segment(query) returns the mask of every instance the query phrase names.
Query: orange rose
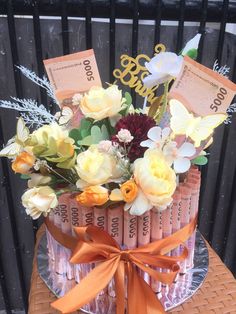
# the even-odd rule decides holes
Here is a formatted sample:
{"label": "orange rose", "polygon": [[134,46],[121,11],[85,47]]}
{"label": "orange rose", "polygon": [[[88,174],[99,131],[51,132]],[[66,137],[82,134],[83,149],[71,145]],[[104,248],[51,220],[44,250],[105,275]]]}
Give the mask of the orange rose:
{"label": "orange rose", "polygon": [[138,188],[134,181],[133,180],[129,180],[127,181],[121,185],[120,189],[123,196],[124,201],[129,203],[133,201],[136,197],[137,196]]}
{"label": "orange rose", "polygon": [[23,151],[25,152],[20,153],[16,158],[12,164],[12,168],[15,172],[23,174],[28,174],[30,169],[34,165],[35,161],[35,157],[31,154],[27,152]]}
{"label": "orange rose", "polygon": [[105,204],[108,200],[109,199],[108,195],[108,191],[106,188],[96,185],[98,186],[92,186],[85,188],[83,192],[80,194],[76,196],[76,200],[81,204],[88,207],[97,206]]}

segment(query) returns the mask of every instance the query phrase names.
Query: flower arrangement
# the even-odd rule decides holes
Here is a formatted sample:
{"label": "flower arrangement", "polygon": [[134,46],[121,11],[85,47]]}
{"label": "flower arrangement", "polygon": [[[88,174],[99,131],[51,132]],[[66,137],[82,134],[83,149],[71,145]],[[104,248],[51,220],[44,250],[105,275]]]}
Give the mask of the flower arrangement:
{"label": "flower arrangement", "polygon": [[[31,99],[12,98],[13,101],[0,100],[0,107],[20,111],[15,134],[0,152],[0,157],[10,158],[13,171],[27,180],[28,188],[21,197],[27,214],[34,219],[45,216],[48,255],[49,259],[48,270],[55,280],[65,284],[61,292],[62,298],[51,305],[65,314],[82,307],[89,313],[107,313],[108,297],[117,297],[116,304],[111,299],[111,306],[116,306],[119,313],[125,313],[125,291],[127,287],[127,308],[129,313],[164,313],[165,303],[161,296],[174,296],[168,286],[173,283],[178,273],[184,274],[193,267],[199,193],[201,178],[197,166],[207,164],[207,149],[212,142],[215,128],[224,122],[229,124],[231,115],[236,110],[235,103],[228,108],[236,90],[236,86],[225,77],[229,70],[226,66],[220,67],[216,61],[212,71],[192,60],[196,59],[199,41],[201,37],[199,33],[188,42],[179,55],[165,51],[164,45],[156,45],[153,59],[143,54],[133,58],[126,55],[121,56],[121,65],[125,70],[114,69],[114,77],[135,90],[144,100],[142,108],[135,108],[130,94],[121,90],[116,83],[102,87],[92,50],[81,52],[84,58],[77,61],[78,53],[44,61],[51,84],[45,77],[39,78],[36,74],[21,66],[19,70],[28,78],[45,90],[59,110],[54,115],[44,106]],[[67,280],[75,280],[75,285],[71,290],[66,287]],[[78,70],[77,65],[84,71],[84,77]],[[140,302],[136,305],[137,294]],[[78,80],[81,86],[76,87]],[[99,301],[101,295],[104,301]]]}
{"label": "flower arrangement", "polygon": [[[17,133],[0,152],[0,156],[8,157],[11,161],[13,171],[28,180],[28,188],[21,198],[27,213],[35,220],[41,215],[47,216],[51,209],[58,205],[57,196],[67,191],[72,191],[78,203],[88,207],[95,206],[105,207],[120,202],[124,202],[124,210],[133,215],[140,215],[154,207],[158,210],[164,210],[172,201],[172,196],[177,186],[180,174],[187,172],[191,164],[202,165],[207,163],[207,154],[205,150],[212,141],[214,129],[218,126],[227,118],[227,114],[218,113],[201,117],[188,110],[182,102],[168,97],[171,83],[180,73],[185,55],[196,58],[200,37],[198,33],[185,47],[179,55],[169,52],[160,52],[144,65],[148,73],[143,79],[144,86],[148,88],[163,86],[163,91],[151,105],[138,109],[134,108],[130,94],[126,92],[124,95],[117,85],[111,84],[106,87],[94,86],[84,93],[78,93],[74,94],[71,105],[60,104],[60,111],[53,115],[42,105],[38,106],[34,100],[23,100],[14,98],[14,103],[7,101],[1,101],[0,106],[6,108],[15,109],[21,112],[21,116],[17,122]],[[20,67],[21,72],[42,87],[46,88],[48,94],[58,104],[54,96],[52,88],[45,78],[41,79],[24,67]],[[30,132],[29,128],[35,124],[36,129]]]}

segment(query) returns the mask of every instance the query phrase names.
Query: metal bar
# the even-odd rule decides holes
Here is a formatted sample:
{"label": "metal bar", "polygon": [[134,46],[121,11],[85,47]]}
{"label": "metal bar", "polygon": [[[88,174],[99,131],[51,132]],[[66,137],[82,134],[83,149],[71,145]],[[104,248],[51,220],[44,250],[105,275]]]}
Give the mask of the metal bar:
{"label": "metal bar", "polygon": [[224,39],[225,35],[225,31],[228,15],[229,0],[224,0],[222,6],[222,11],[221,9],[222,15],[220,29],[218,43],[216,57],[217,61],[218,59],[219,64],[221,64],[222,55],[223,51]]}
{"label": "metal bar", "polygon": [[109,70],[110,74],[110,82],[112,83],[114,79],[113,75],[113,71],[115,67],[115,28],[116,27],[115,23],[116,5],[115,0],[110,0],[110,38],[109,36],[110,44],[109,43],[110,51],[110,59],[109,66],[110,66]]}
{"label": "metal bar", "polygon": [[[226,245],[223,247],[223,251],[222,253],[223,259],[227,261],[227,265],[229,262],[231,263],[230,268],[232,268],[235,261],[234,254],[236,258],[236,247],[234,253],[230,248],[230,243],[234,243],[234,241],[236,234],[235,226],[236,220],[236,211],[235,213],[236,207],[236,196],[235,192],[236,188],[236,172],[235,170],[234,176],[231,193],[231,198],[229,203],[230,205],[227,211],[229,213],[228,215],[226,224],[225,229],[225,241]],[[236,82],[236,56],[234,59],[234,63],[232,80],[235,84]],[[235,271],[236,273],[236,268]]]}
{"label": "metal bar", "polygon": [[14,66],[19,65],[19,58],[17,44],[16,34],[14,16],[13,11],[12,0],[7,1],[7,16],[9,35],[10,43],[13,67],[14,79],[15,83],[16,93],[19,98],[22,98],[23,96],[21,80],[20,71]]}
{"label": "metal bar", "polygon": [[69,54],[69,33],[68,22],[67,5],[67,0],[62,0],[61,3],[62,8],[61,11],[62,11],[61,18],[62,34],[63,52],[64,56],[65,54]]}
{"label": "metal bar", "polygon": [[0,278],[1,292],[3,297],[4,307],[5,305],[5,310],[6,314],[11,314],[11,308],[9,296],[5,279],[3,267],[1,256],[0,257]]}
{"label": "metal bar", "polygon": [[199,43],[198,54],[197,61],[201,63],[202,59],[203,49],[205,34],[205,29],[207,17],[208,1],[209,0],[202,0],[202,14],[200,22],[199,30],[199,34],[200,33],[202,34],[201,39]]}
{"label": "metal bar", "polygon": [[[224,40],[226,23],[227,23],[228,9],[229,2],[228,0],[224,0],[221,9],[222,14],[218,44],[216,55],[216,59],[218,60],[219,64],[221,64]],[[223,250],[223,244],[220,248],[218,244],[218,240],[225,233],[225,230],[223,230],[223,226],[221,223],[221,230],[217,230],[217,238],[215,235],[216,230],[216,226],[220,224],[217,221],[217,210],[215,210],[214,213],[214,218],[213,216],[214,223],[211,227],[210,232],[210,240],[213,246],[217,244],[217,252],[220,256],[221,255]],[[224,166],[225,154],[228,137],[229,131],[229,127],[225,126],[224,125],[223,137],[220,156],[221,156],[219,167],[217,175],[217,182],[221,182]],[[219,183],[216,188],[216,192],[215,195],[216,195],[214,203],[214,208],[216,208],[219,200],[220,187]]]}
{"label": "metal bar", "polygon": [[183,47],[183,35],[184,27],[185,9],[185,0],[180,0],[179,15],[178,29],[177,38],[176,49],[177,55],[180,52]]}
{"label": "metal bar", "polygon": [[[17,97],[22,98],[23,98],[23,91],[22,87],[21,74],[19,70],[16,66],[16,65],[20,65],[19,61],[19,57],[17,43],[16,33],[14,16],[13,9],[12,0],[7,1],[7,13],[8,27],[10,44],[13,67],[14,80],[15,84],[16,93]],[[38,228],[37,222],[33,221],[32,223],[35,236]]]}
{"label": "metal bar", "polygon": [[92,7],[91,6],[91,0],[85,0],[86,4],[86,36],[86,47],[87,49],[91,49],[92,47],[92,28],[91,15],[92,17],[91,11]]}
{"label": "metal bar", "polygon": [[155,25],[154,42],[154,48],[156,44],[160,43],[160,38],[161,24],[162,8],[162,0],[156,0],[156,12]]}
{"label": "metal bar", "polygon": [[[40,21],[38,5],[39,0],[35,0],[32,4],[33,22],[34,36],[35,44],[35,48],[37,63],[38,75],[43,78],[44,73],[43,58],[42,49],[41,32]],[[45,89],[44,89],[40,87],[40,93],[41,101],[48,109],[47,102],[47,95]]]}
{"label": "metal bar", "polygon": [[[132,57],[134,58],[137,56],[138,52],[138,30],[139,12],[139,2],[138,0],[134,0],[132,1],[133,7],[132,17],[133,22],[132,27]],[[136,94],[134,90],[135,89],[131,89],[131,94],[134,106],[135,108],[136,106]]]}
{"label": "metal bar", "polygon": [[[185,21],[195,21],[199,22],[201,20],[202,12],[202,0],[188,0],[186,2]],[[53,16],[61,16],[61,0],[45,0],[39,2],[39,9],[40,15]],[[179,0],[163,0],[162,17],[163,20],[171,20],[178,21],[179,17],[178,10],[175,8],[179,6]],[[141,0],[139,8],[139,19],[150,19],[155,20],[156,16],[156,0]],[[89,0],[68,0],[67,8],[68,12],[68,16],[77,17],[84,17],[86,13],[85,1],[90,2]],[[93,10],[93,17],[108,18],[110,17],[110,3],[106,0],[92,0]],[[116,18],[130,18],[132,15],[132,1],[116,0]],[[219,9],[219,1],[209,0],[208,22],[220,22],[222,13]],[[19,0],[15,0],[15,14],[26,15],[32,15],[30,5],[26,5],[31,1]],[[235,23],[236,19],[236,1],[230,1],[229,8],[228,23]],[[6,5],[7,7],[7,0],[0,0],[0,14],[7,14]]]}
{"label": "metal bar", "polygon": [[[8,164],[6,158],[1,158],[2,167],[2,171],[3,181],[2,185],[5,189],[6,193],[6,197],[8,205],[8,210],[11,227],[12,231],[13,243],[15,252],[16,260],[16,266],[18,271],[19,281],[20,286],[21,290],[22,299],[25,310],[27,313],[28,305],[26,287],[25,285],[23,268],[20,251],[20,246],[19,239],[17,231],[17,227],[14,212],[15,212],[13,198],[12,199],[13,192],[11,188],[11,185]],[[3,142],[3,137],[2,124],[0,119],[0,146],[2,147],[4,140]]]}
{"label": "metal bar", "polygon": [[[9,216],[11,224],[13,237],[13,241],[16,255],[16,259],[19,277],[20,284],[23,303],[25,309],[27,312],[28,305],[26,288],[24,280],[24,275],[23,268],[20,251],[20,247],[19,238],[17,232],[17,227],[16,220],[14,214],[15,210],[14,209],[14,204],[12,196],[13,194],[11,187],[8,164],[5,158],[2,158],[2,162],[3,176],[5,179],[6,185],[5,185],[7,200],[9,211]],[[12,0],[8,0],[7,3],[7,16],[9,36],[10,43],[11,47],[11,51],[13,67],[14,77],[16,92],[17,96],[21,98],[23,97],[21,78],[19,71],[14,65],[19,65],[19,58],[17,45],[15,24],[14,17]],[[0,140],[3,140],[3,135],[1,121],[0,122]],[[1,147],[3,144],[1,142]]]}

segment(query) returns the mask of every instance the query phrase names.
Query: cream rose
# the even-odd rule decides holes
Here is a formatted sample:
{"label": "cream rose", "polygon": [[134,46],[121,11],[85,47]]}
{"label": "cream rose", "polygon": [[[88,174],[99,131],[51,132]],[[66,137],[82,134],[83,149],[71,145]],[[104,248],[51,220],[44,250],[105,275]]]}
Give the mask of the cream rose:
{"label": "cream rose", "polygon": [[82,99],[80,104],[80,108],[83,114],[87,117],[91,118],[95,120],[101,120],[107,117],[111,117],[116,115],[120,110],[121,112],[123,102],[122,97],[122,93],[116,85],[112,85],[106,89],[99,87],[92,87],[86,95]]}
{"label": "cream rose", "polygon": [[174,170],[168,165],[162,152],[157,149],[148,149],[145,153],[143,158],[137,159],[134,164],[134,178],[136,183],[141,189],[148,201],[154,206],[160,210],[164,209],[170,204],[172,200],[171,196],[172,196],[176,188],[176,176]]}
{"label": "cream rose", "polygon": [[32,217],[33,219],[37,219],[42,213],[45,217],[49,213],[51,209],[55,208],[58,204],[57,196],[56,195],[52,189],[48,186],[43,186],[41,187],[35,187],[27,190],[22,196],[22,203],[23,205],[26,209],[26,213]]}
{"label": "cream rose", "polygon": [[108,182],[108,181],[117,179],[122,176],[122,171],[118,170],[117,163],[115,157],[110,154],[100,151],[97,145],[91,145],[87,151],[80,153],[77,157],[77,163],[75,167],[80,178],[77,182],[77,187],[82,188],[89,185],[100,185]]}

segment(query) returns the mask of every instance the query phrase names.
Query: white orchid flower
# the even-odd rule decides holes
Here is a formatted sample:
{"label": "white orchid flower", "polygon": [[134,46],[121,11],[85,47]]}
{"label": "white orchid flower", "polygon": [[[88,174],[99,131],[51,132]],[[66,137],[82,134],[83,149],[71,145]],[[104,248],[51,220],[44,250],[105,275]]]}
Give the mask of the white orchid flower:
{"label": "white orchid flower", "polygon": [[180,72],[182,67],[183,61],[183,57],[171,52],[160,52],[160,53],[153,57],[150,61],[145,63],[145,66],[147,69],[151,74],[147,76],[143,79],[143,82],[146,87],[150,88],[156,85],[161,84],[171,79],[172,78],[176,78]]}
{"label": "white orchid flower", "polygon": [[148,140],[142,141],[140,144],[140,146],[150,148],[155,148],[162,149],[162,148],[166,141],[169,137],[171,130],[171,129],[167,127],[163,129],[161,127],[155,126],[150,129],[147,134],[148,138]]}
{"label": "white orchid flower", "polygon": [[190,41],[188,41],[183,50],[181,54],[184,55],[186,55],[188,52],[189,51],[193,49],[197,50],[199,45],[200,37],[201,39],[201,34],[198,33],[197,35],[193,37]]}
{"label": "white orchid flower", "polygon": [[164,145],[163,152],[168,162],[171,166],[173,164],[175,172],[178,173],[183,173],[189,170],[191,163],[189,157],[193,157],[196,151],[196,150],[193,144],[188,142],[183,143],[178,149],[177,147],[177,143],[172,141]]}

